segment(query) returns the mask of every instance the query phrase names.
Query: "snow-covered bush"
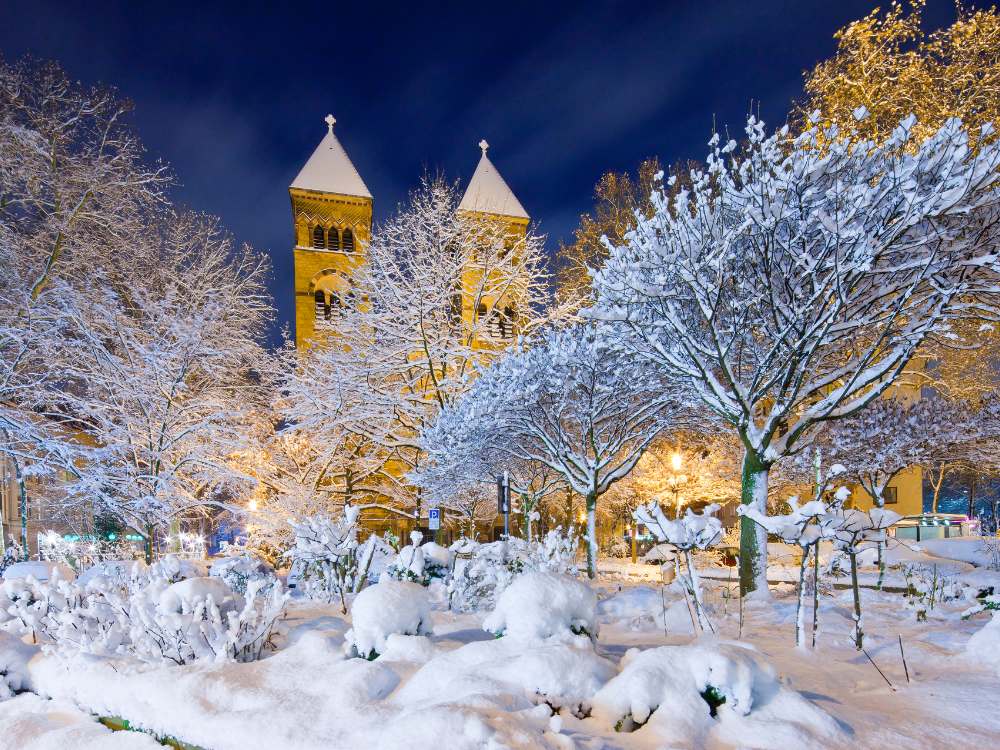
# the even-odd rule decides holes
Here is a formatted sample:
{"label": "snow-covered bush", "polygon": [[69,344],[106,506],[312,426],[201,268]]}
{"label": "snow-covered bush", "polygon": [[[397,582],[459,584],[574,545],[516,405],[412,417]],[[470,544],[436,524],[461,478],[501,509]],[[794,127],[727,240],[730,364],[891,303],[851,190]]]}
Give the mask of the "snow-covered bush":
{"label": "snow-covered bush", "polygon": [[472,611],[493,608],[499,596],[517,575],[534,570],[573,576],[578,575],[577,558],[579,539],[572,531],[565,533],[559,527],[550,531],[541,540],[529,542],[513,537],[502,541],[483,544],[464,539],[453,544],[451,549],[455,556],[454,568],[448,585],[450,608],[460,611]]}
{"label": "snow-covered bush", "polygon": [[274,625],[283,612],[286,596],[277,585],[263,579],[249,582],[245,597],[231,590],[220,578],[197,577],[173,581],[158,574],[122,582],[106,576],[95,576],[83,583],[62,580],[57,573],[49,582],[39,582],[30,577],[7,580],[0,589],[0,623],[19,634],[30,634],[65,654],[130,655],[146,662],[184,664],[203,659],[248,661],[258,659]]}
{"label": "snow-covered bush", "polygon": [[383,580],[359,593],[352,603],[351,610],[352,627],[345,635],[345,649],[349,655],[372,660],[385,651],[387,638],[392,634],[409,635],[425,635],[431,633],[430,606],[429,595],[425,588],[416,583],[392,580]]}
{"label": "snow-covered bush", "polygon": [[88,568],[81,573],[76,580],[80,586],[87,587],[94,579],[104,579],[124,590],[134,590],[140,588],[148,579],[149,574],[148,569],[144,561],[136,560],[107,560],[98,563]]}
{"label": "snow-covered bush", "polygon": [[914,612],[917,621],[926,621],[929,612],[942,602],[953,601],[962,597],[964,587],[956,577],[940,574],[937,565],[912,564],[903,566],[903,572],[906,583],[905,597],[908,609]]}
{"label": "snow-covered bush", "polygon": [[277,582],[272,568],[263,561],[249,555],[241,555],[232,557],[226,557],[215,560],[209,570],[209,576],[221,578],[233,592],[241,594],[245,593],[250,582],[256,580],[263,580],[270,586]]}
{"label": "snow-covered bush", "polygon": [[165,555],[149,566],[148,575],[149,579],[161,579],[172,583],[190,578],[204,576],[203,566],[194,560],[178,558],[174,555]]}
{"label": "snow-covered bush", "polygon": [[658,747],[701,747],[731,745],[750,748],[799,747],[822,747],[842,734],[834,719],[800,695],[781,685],[773,671],[751,647],[735,643],[715,643],[707,645],[668,646],[642,651],[632,649],[622,658],[620,674],[610,680],[592,699],[592,717],[605,726],[620,732],[638,732],[646,744]]}
{"label": "snow-covered bush", "polygon": [[578,580],[554,573],[533,571],[519,576],[499,596],[495,610],[484,620],[483,629],[498,636],[509,636],[520,639],[536,640],[570,635],[585,636],[593,640],[597,635],[597,597],[588,585]]}
{"label": "snow-covered bush", "polygon": [[617,537],[608,544],[607,551],[608,556],[618,559],[625,559],[630,553],[630,548],[628,543],[623,539]]}
{"label": "snow-covered bush", "polygon": [[72,569],[60,563],[34,560],[30,561],[17,562],[7,567],[3,574],[3,580],[9,580],[31,578],[39,582],[46,582],[57,575],[63,580],[74,580],[76,576]]}
{"label": "snow-covered bush", "polygon": [[[684,581],[686,592],[689,597],[697,628],[714,630],[703,605],[700,586],[691,553],[693,549],[706,550],[718,543],[722,536],[722,526],[720,520],[714,516],[720,506],[713,504],[707,506],[699,513],[694,513],[690,508],[686,509],[684,516],[675,520],[668,520],[659,505],[654,501],[636,509],[633,515],[636,522],[644,525],[657,537],[658,541],[676,549],[679,554],[674,556],[674,563],[678,578]],[[680,557],[684,558],[686,575],[682,577],[679,563]]]}
{"label": "snow-covered bush", "polygon": [[294,531],[295,546],[286,554],[301,571],[301,578],[297,588],[303,591],[307,597],[329,603],[339,598],[342,612],[347,613],[346,596],[347,592],[357,592],[364,585],[370,565],[380,541],[374,534],[361,546],[357,539],[360,507],[346,505],[341,517],[336,520],[323,516],[310,516],[299,522],[290,522]]}
{"label": "snow-covered bush", "polygon": [[406,581],[426,586],[430,583],[430,578],[424,551],[420,543],[423,536],[421,532],[415,530],[410,533],[410,544],[406,545],[399,550],[396,556],[385,570],[386,576],[397,581]]}

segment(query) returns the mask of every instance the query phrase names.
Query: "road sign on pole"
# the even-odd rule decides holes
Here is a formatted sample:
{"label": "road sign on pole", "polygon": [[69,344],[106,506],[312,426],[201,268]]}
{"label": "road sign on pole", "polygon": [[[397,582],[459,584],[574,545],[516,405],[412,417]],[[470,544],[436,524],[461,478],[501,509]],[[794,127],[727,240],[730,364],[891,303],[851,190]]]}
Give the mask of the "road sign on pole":
{"label": "road sign on pole", "polygon": [[439,529],[441,524],[440,509],[436,507],[428,509],[428,526],[429,530],[435,531]]}

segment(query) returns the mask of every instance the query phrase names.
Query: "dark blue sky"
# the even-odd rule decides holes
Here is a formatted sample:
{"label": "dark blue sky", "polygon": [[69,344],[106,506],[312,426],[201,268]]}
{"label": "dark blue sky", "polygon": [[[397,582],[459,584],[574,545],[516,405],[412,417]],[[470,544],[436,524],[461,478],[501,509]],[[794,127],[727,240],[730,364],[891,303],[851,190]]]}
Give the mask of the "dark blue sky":
{"label": "dark blue sky", "polygon": [[[337,133],[375,197],[376,220],[391,211],[427,168],[467,180],[477,163],[479,138],[490,141],[492,159],[554,248],[572,233],[580,213],[590,208],[593,185],[604,171],[632,169],[645,157],[657,154],[664,162],[703,157],[713,122],[739,130],[751,105],[771,124],[782,123],[791,101],[800,96],[803,71],[834,51],[834,30],[870,11],[874,0],[711,0],[657,3],[427,3],[326,2],[318,3],[59,2],[3,0],[0,4],[0,52],[10,60],[27,53],[60,61],[74,78],[113,85],[136,103],[134,122],[151,155],[170,162],[180,183],[173,194],[179,203],[219,215],[239,239],[271,254],[274,266],[273,289],[281,323],[288,321],[292,307],[290,210],[286,187],[324,134],[323,115],[332,111],[338,119]],[[927,25],[937,27],[954,17],[952,0],[929,0]]]}

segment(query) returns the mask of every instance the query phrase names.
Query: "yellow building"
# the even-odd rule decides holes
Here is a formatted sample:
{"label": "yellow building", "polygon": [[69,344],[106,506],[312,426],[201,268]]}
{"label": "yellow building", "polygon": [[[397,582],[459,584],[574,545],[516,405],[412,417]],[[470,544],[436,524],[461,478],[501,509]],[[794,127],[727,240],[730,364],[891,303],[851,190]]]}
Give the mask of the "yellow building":
{"label": "yellow building", "polygon": [[[333,131],[336,119],[330,114],[325,119],[328,131],[289,187],[294,229],[295,346],[304,347],[334,332],[340,307],[354,304],[352,278],[365,261],[372,230],[373,196]],[[458,207],[460,214],[481,220],[490,238],[503,237],[506,251],[515,253],[526,236],[530,217],[487,155],[489,145],[483,139],[480,159]],[[475,322],[483,321],[472,347],[479,350],[496,350],[513,342],[518,323],[518,284],[513,284],[500,300],[480,293],[473,299],[472,289],[482,293],[483,266],[474,259],[462,275],[461,289],[452,303],[468,331]],[[380,532],[390,528],[398,533],[413,522],[401,522],[397,516],[377,512],[367,514],[365,521],[370,530]],[[388,470],[398,477],[405,469],[389,464]]]}

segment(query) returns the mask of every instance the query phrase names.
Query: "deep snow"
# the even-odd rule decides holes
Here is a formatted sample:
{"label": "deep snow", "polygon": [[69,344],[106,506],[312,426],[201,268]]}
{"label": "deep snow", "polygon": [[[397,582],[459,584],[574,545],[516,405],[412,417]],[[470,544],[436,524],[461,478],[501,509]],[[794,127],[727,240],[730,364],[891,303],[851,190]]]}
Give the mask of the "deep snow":
{"label": "deep snow", "polygon": [[[794,648],[795,591],[789,584],[772,585],[772,597],[744,601],[728,596],[728,582],[704,579],[706,603],[719,632],[717,638],[693,641],[691,620],[679,585],[659,586],[659,568],[618,562],[607,566],[592,588],[597,597],[595,639],[527,627],[497,638],[482,629],[489,612],[452,613],[434,596],[432,635],[385,634],[382,655],[374,661],[345,657],[345,635],[353,624],[338,608],[294,599],[277,638],[278,651],[255,663],[202,663],[180,667],[132,665],[80,655],[70,661],[0,634],[0,671],[7,671],[14,688],[54,698],[48,702],[28,692],[0,704],[0,746],[43,748],[154,747],[148,737],[132,733],[111,734],[86,714],[127,716],[134,724],[213,750],[262,747],[307,748],[578,748],[582,750],[678,747],[735,748],[946,748],[1000,746],[1000,717],[995,710],[1000,671],[989,655],[999,642],[988,611],[962,621],[968,600],[940,602],[921,623],[899,593],[863,590],[868,652],[892,686],[852,644],[850,591],[830,587],[823,597],[817,650]],[[932,562],[956,577],[974,574],[977,585],[1000,580],[1000,575],[962,562],[947,564],[948,544],[935,544],[933,550],[899,548],[891,554],[901,562]],[[713,715],[702,694],[709,685],[726,700]],[[955,544],[956,556],[968,559],[971,542]],[[909,672],[908,684],[900,654],[901,635]],[[784,571],[774,567],[770,577],[781,579]]]}

